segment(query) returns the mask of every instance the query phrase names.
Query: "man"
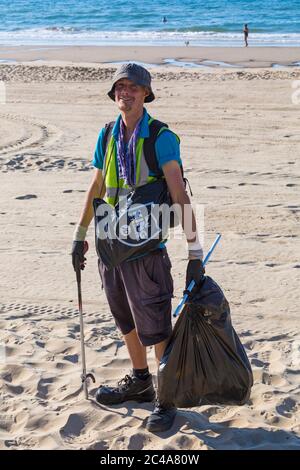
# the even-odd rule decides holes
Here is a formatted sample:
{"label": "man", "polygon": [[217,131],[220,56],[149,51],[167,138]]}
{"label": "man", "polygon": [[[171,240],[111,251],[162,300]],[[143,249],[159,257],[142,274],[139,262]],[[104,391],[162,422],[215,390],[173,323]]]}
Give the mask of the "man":
{"label": "man", "polygon": [[[119,404],[129,400],[135,400],[141,402],[154,401],[155,392],[147,364],[146,347],[154,345],[156,359],[158,364],[163,354],[172,330],[171,323],[171,299],[173,295],[173,282],[171,274],[171,265],[164,243],[158,243],[157,247],[145,255],[126,260],[116,267],[108,270],[99,258],[99,271],[112,315],[124,338],[132,364],[132,372],[119,381],[116,387],[99,386],[96,396],[98,402],[107,405]],[[132,62],[121,66],[115,75],[108,95],[118,106],[120,114],[111,131],[104,149],[103,144],[107,130],[101,130],[96,147],[93,163],[96,169],[87,194],[83,210],[74,234],[72,253],[73,266],[78,255],[83,269],[85,260],[83,246],[87,229],[93,217],[93,199],[106,196],[108,203],[115,204],[110,197],[115,195],[117,189],[123,189],[146,184],[152,174],[146,162],[144,151],[145,141],[151,137],[152,121],[143,104],[151,102],[155,99],[151,85],[151,75],[146,69]],[[195,219],[183,181],[178,137],[165,126],[163,131],[159,134],[152,149],[155,154],[162,173],[166,180],[173,202],[178,204],[182,209],[182,222],[189,246],[189,260],[187,268],[186,286],[193,278],[197,284],[202,280],[204,271],[202,263],[203,253],[197,235]],[[147,429],[153,432],[165,431],[172,426],[176,413],[176,408],[163,408],[158,398],[155,408],[148,420]],[[113,179],[111,174],[118,174],[118,178]],[[109,152],[111,157],[106,158]]]}
{"label": "man", "polygon": [[243,29],[244,35],[245,48],[246,47],[248,47],[248,37],[249,31],[248,26],[246,23],[244,26],[244,31]]}

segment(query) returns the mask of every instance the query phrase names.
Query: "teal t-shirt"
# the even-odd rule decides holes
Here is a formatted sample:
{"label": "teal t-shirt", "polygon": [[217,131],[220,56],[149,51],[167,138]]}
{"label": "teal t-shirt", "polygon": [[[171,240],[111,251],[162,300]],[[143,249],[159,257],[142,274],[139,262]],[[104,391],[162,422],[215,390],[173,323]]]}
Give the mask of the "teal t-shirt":
{"label": "teal t-shirt", "polygon": [[[171,131],[165,130],[158,137],[155,143],[155,147],[159,168],[161,169],[168,161],[176,160],[181,166],[180,149],[179,143],[176,137]],[[104,127],[100,132],[97,142],[92,163],[94,167],[102,170],[104,158],[102,147],[102,141],[105,131]],[[143,138],[149,137],[149,126],[148,124],[149,116],[145,108],[141,124],[140,132],[139,136]],[[121,115],[117,119],[112,131],[113,135],[116,140],[118,139]],[[150,170],[149,175],[154,177],[154,175]]]}

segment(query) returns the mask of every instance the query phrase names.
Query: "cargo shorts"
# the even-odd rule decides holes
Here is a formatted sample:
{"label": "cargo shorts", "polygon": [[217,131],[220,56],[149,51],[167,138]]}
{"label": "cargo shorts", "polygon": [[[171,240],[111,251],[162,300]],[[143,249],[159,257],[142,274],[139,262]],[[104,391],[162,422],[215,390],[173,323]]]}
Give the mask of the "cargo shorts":
{"label": "cargo shorts", "polygon": [[171,300],[173,296],[173,281],[171,273],[171,264],[166,248],[156,250],[138,259],[124,262],[115,268],[109,269],[98,258],[98,268],[110,309],[116,324],[125,336],[135,328],[141,343],[145,346],[153,345],[167,339],[172,332],[171,315]]}

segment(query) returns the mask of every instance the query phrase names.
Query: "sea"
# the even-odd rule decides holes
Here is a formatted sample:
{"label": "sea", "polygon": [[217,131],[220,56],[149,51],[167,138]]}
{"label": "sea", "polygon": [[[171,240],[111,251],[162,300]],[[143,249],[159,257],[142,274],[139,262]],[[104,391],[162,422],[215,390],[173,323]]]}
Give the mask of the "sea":
{"label": "sea", "polygon": [[0,0],[0,44],[7,45],[160,45],[239,46],[243,45],[243,28],[246,23],[249,29],[249,46],[300,46],[300,0],[207,0],[203,1],[189,0],[153,0],[147,1],[117,0]]}

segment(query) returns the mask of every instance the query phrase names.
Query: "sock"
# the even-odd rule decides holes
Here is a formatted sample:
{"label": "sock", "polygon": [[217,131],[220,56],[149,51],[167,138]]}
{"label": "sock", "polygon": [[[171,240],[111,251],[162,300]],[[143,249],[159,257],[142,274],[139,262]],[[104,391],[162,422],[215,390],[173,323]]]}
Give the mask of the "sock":
{"label": "sock", "polygon": [[149,373],[149,371],[148,366],[147,368],[141,369],[133,369],[133,375],[137,378],[143,380],[149,379],[148,378],[150,374]]}

